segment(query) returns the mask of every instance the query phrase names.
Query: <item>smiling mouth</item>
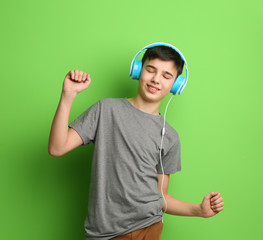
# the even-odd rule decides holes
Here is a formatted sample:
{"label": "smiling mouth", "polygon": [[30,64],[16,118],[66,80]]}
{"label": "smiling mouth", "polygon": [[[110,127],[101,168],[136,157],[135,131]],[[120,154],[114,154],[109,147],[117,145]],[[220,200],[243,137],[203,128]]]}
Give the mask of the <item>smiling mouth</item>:
{"label": "smiling mouth", "polygon": [[147,87],[154,91],[159,91],[160,89],[148,84],[147,83]]}

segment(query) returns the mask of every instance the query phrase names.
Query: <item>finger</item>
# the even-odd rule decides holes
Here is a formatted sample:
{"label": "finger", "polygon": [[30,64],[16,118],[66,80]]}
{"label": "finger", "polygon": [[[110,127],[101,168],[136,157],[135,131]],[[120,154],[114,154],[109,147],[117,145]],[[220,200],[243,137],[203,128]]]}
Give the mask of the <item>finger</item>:
{"label": "finger", "polygon": [[220,208],[213,209],[213,211],[218,212],[222,211],[224,208],[222,207],[218,207]]}
{"label": "finger", "polygon": [[73,70],[71,70],[70,73],[70,77],[73,81],[74,78],[74,74],[75,75]]}
{"label": "finger", "polygon": [[88,74],[86,78],[88,82],[91,82],[90,74]]}
{"label": "finger", "polygon": [[222,202],[218,204],[217,203],[216,207],[223,207],[224,205],[224,203]]}
{"label": "finger", "polygon": [[221,202],[216,204],[211,204],[212,209],[213,208],[216,208],[224,206],[224,204],[225,203]]}
{"label": "finger", "polygon": [[215,205],[216,204],[223,202],[223,198],[221,196],[220,198],[210,202]]}
{"label": "finger", "polygon": [[86,79],[87,74],[88,73],[84,72],[82,78],[83,83]]}
{"label": "finger", "polygon": [[214,205],[219,203],[224,201],[223,200],[220,196],[218,199],[211,200],[210,203]]}
{"label": "finger", "polygon": [[88,81],[88,79],[85,81],[83,83],[86,88],[90,85],[91,81],[90,77]]}
{"label": "finger", "polygon": [[215,192],[217,193],[211,198],[211,201],[214,201],[221,197],[221,194],[219,192]]}
{"label": "finger", "polygon": [[218,194],[215,192],[211,192],[209,193],[205,196],[205,198],[206,200],[211,201],[212,198],[216,195]]}
{"label": "finger", "polygon": [[80,70],[79,73],[79,79],[78,77],[80,83],[82,81],[83,71]]}
{"label": "finger", "polygon": [[73,78],[77,81],[78,81],[79,75],[79,70],[75,69],[75,78]]}

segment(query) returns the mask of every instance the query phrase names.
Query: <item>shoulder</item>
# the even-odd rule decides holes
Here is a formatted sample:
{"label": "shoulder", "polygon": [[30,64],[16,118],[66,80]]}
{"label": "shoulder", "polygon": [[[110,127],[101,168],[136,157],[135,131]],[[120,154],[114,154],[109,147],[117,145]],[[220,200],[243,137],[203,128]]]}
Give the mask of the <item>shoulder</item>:
{"label": "shoulder", "polygon": [[100,112],[100,114],[106,115],[113,114],[118,114],[123,111],[126,107],[127,106],[125,102],[126,99],[124,98],[104,98],[95,103],[95,106],[96,110]]}
{"label": "shoulder", "polygon": [[105,98],[100,100],[99,99],[99,103],[102,107],[106,106],[104,107],[116,107],[124,104],[125,98]]}

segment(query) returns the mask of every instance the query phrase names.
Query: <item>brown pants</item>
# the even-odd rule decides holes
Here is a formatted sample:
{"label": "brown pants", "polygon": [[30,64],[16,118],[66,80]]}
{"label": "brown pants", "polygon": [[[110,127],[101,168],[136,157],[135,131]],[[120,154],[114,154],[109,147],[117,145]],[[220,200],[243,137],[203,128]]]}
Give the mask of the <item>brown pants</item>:
{"label": "brown pants", "polygon": [[160,240],[161,238],[161,233],[163,228],[163,224],[161,220],[160,222],[158,222],[145,228],[141,229],[128,233],[124,235],[118,236],[110,240]]}

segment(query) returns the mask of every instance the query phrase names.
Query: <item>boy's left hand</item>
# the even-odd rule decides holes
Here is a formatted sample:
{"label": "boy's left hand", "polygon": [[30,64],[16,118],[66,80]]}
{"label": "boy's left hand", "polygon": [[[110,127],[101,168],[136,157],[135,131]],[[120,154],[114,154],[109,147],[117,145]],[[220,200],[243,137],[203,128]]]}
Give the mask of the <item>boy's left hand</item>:
{"label": "boy's left hand", "polygon": [[223,198],[222,198],[220,193],[218,192],[211,192],[205,196],[201,204],[200,205],[201,217],[202,217],[206,218],[211,217],[217,214],[221,211],[223,210],[224,203],[223,202]]}

